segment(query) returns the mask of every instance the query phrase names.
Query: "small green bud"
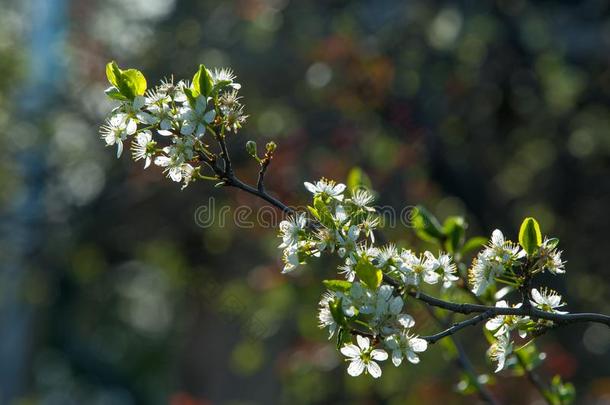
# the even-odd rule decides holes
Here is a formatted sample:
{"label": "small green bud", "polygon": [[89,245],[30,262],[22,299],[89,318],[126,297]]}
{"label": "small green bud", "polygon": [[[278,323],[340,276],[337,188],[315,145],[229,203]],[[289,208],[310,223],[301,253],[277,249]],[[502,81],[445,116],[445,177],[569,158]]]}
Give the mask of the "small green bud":
{"label": "small green bud", "polygon": [[248,153],[250,155],[255,158],[258,158],[257,149],[257,145],[255,141],[254,141],[251,140],[246,143],[246,150]]}
{"label": "small green bud", "polygon": [[266,149],[267,153],[272,153],[276,150],[277,146],[277,144],[273,141],[271,141],[266,144]]}

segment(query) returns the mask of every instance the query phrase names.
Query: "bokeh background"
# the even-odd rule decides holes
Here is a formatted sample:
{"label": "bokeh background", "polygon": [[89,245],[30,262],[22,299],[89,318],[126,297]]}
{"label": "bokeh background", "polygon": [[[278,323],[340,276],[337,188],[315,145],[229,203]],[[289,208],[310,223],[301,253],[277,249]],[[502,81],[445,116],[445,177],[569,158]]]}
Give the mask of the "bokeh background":
{"label": "bokeh background", "polygon": [[[374,404],[473,403],[476,399],[455,393],[460,374],[440,346],[429,349],[418,366],[385,367],[382,381],[349,378],[333,345],[316,326],[316,304],[323,287],[318,282],[332,273],[336,262],[325,260],[296,277],[281,276],[275,229],[263,226],[240,229],[229,220],[222,226],[198,227],[194,215],[214,197],[215,207],[262,204],[248,196],[199,182],[182,191],[154,169],[144,171],[126,157],[117,161],[99,138],[98,127],[113,106],[105,97],[104,65],[109,59],[143,70],[151,84],[172,73],[178,78],[191,78],[197,65],[230,66],[238,75],[250,119],[240,134],[229,141],[238,172],[253,180],[255,167],[242,148],[246,140],[277,141],[279,148],[268,177],[268,187],[289,204],[303,204],[307,197],[301,182],[324,176],[343,181],[352,166],[360,166],[372,179],[381,204],[400,208],[421,202],[440,218],[454,214],[466,215],[472,235],[487,234],[498,226],[514,237],[522,216],[537,216],[545,233],[561,238],[568,274],[548,281],[563,293],[571,309],[610,313],[608,250],[610,246],[610,7],[608,1],[465,1],[393,0],[364,1],[228,0],[3,0],[0,6],[0,221],[0,403],[23,404]],[[610,336],[607,328],[578,324],[545,335],[539,345],[549,355],[540,372],[545,379],[557,373],[577,385],[577,403],[610,404]],[[504,403],[540,403],[540,397],[525,380],[501,375],[491,389]],[[480,328],[460,335],[478,373],[490,373]],[[409,228],[392,228],[385,235],[408,244],[416,243]]]}

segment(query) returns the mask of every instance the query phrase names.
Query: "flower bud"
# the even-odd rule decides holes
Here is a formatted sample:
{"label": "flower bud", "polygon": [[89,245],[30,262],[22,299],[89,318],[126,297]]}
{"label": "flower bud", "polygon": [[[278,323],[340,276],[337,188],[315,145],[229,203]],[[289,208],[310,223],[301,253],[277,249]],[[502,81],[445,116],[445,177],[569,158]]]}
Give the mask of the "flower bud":
{"label": "flower bud", "polygon": [[266,150],[268,153],[272,153],[276,150],[277,146],[275,142],[271,141],[266,144]]}
{"label": "flower bud", "polygon": [[258,156],[257,153],[257,143],[251,140],[246,143],[246,150],[248,154],[255,158],[259,157]]}

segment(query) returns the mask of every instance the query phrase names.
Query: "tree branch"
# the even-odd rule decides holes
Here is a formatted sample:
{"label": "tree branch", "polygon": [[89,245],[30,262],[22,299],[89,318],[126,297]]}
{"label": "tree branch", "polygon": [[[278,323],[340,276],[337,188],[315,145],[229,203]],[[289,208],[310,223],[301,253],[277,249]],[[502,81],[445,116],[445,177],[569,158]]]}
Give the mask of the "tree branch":
{"label": "tree branch", "polygon": [[494,316],[490,311],[486,311],[472,318],[459,322],[454,323],[452,326],[440,332],[433,335],[425,336],[419,336],[428,342],[428,343],[433,344],[445,337],[452,335],[464,328],[469,326],[473,326],[477,324]]}
{"label": "tree branch", "polygon": [[[458,367],[462,369],[469,376],[479,395],[484,402],[494,405],[499,403],[493,395],[485,385],[480,383],[478,380],[477,374],[466,352],[457,337],[449,333],[450,338],[454,345],[457,353],[456,363]],[[431,307],[427,306],[428,313],[437,323],[443,327],[447,327],[447,322],[437,316]],[[426,337],[421,337],[432,343]],[[439,337],[440,340],[443,337]]]}
{"label": "tree branch", "polygon": [[261,191],[245,183],[233,175],[225,178],[225,185],[237,188],[256,196],[266,201],[277,208],[281,210],[287,214],[294,214],[295,210],[289,207],[277,199],[268,194],[266,191]]}
{"label": "tree branch", "polygon": [[489,312],[492,316],[503,315],[508,315],[527,316],[535,320],[539,319],[548,320],[561,324],[566,324],[582,322],[594,322],[604,324],[610,327],[610,316],[596,313],[575,313],[561,314],[542,311],[534,307],[524,308],[515,308],[495,307],[477,304],[457,303],[442,300],[417,291],[406,291],[407,294],[429,305],[462,314],[481,313]]}
{"label": "tree branch", "polygon": [[265,192],[264,181],[264,177],[271,160],[271,157],[268,153],[263,159],[261,162],[258,177],[257,184],[257,188],[259,192]]}

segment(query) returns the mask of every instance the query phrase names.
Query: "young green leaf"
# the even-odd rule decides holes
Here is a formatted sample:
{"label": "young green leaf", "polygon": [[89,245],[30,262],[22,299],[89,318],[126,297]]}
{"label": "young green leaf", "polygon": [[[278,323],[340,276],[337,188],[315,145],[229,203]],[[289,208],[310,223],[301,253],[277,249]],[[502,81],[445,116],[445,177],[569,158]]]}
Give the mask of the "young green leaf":
{"label": "young green leaf", "polygon": [[348,281],[344,280],[323,280],[323,283],[329,290],[341,292],[348,292],[351,288],[352,284]]}
{"label": "young green leaf", "polygon": [[457,216],[451,216],[446,219],[443,225],[443,232],[446,237],[445,246],[446,250],[450,253],[459,252],[464,242],[465,231],[467,226],[465,221],[463,217]]}
{"label": "young green leaf", "polygon": [[140,96],[144,95],[147,88],[147,83],[145,78],[141,71],[134,69],[129,69],[122,72],[123,79],[125,80],[130,88],[136,96]]}
{"label": "young green leaf", "polygon": [[110,61],[106,66],[106,75],[110,83],[115,86],[118,90],[125,98],[129,100],[133,100],[136,95],[129,82],[125,78],[121,69],[120,69],[115,61]]}
{"label": "young green leaf", "polygon": [[423,240],[431,242],[441,242],[445,237],[443,229],[437,219],[428,211],[422,206],[416,206],[412,212],[411,219],[411,223],[414,228],[417,235]]}
{"label": "young green leaf", "polygon": [[186,88],[183,89],[189,103],[192,108],[195,108],[196,102],[196,96],[197,98],[196,92],[195,90],[184,87]]}
{"label": "young green leaf", "polygon": [[337,324],[343,326],[347,324],[347,321],[343,312],[342,307],[342,298],[336,298],[328,303],[331,314],[333,318]]}
{"label": "young green leaf", "polygon": [[381,285],[383,274],[381,270],[376,268],[369,262],[360,258],[355,267],[355,271],[359,279],[368,287],[372,289],[377,289]]}
{"label": "young green leaf", "polygon": [[478,249],[484,245],[488,242],[488,238],[481,236],[477,236],[469,239],[465,242],[461,250],[461,253],[464,254],[468,253],[471,251]]}
{"label": "young green leaf", "polygon": [[109,86],[105,91],[105,93],[109,98],[120,101],[128,101],[128,99],[114,86]]}
{"label": "young green leaf", "polygon": [[540,228],[538,223],[533,217],[525,218],[521,225],[519,233],[519,243],[527,253],[529,255],[533,254],[536,250],[542,243],[542,238]]}
{"label": "young green leaf", "polygon": [[348,190],[352,192],[360,188],[365,188],[371,190],[371,181],[367,174],[359,167],[353,167],[349,172],[347,178],[346,185],[347,183]]}
{"label": "young green leaf", "polygon": [[213,89],[213,81],[211,76],[209,72],[206,67],[201,63],[198,70],[195,74],[193,78],[193,88],[198,96],[200,94],[205,97],[209,97],[212,93]]}

